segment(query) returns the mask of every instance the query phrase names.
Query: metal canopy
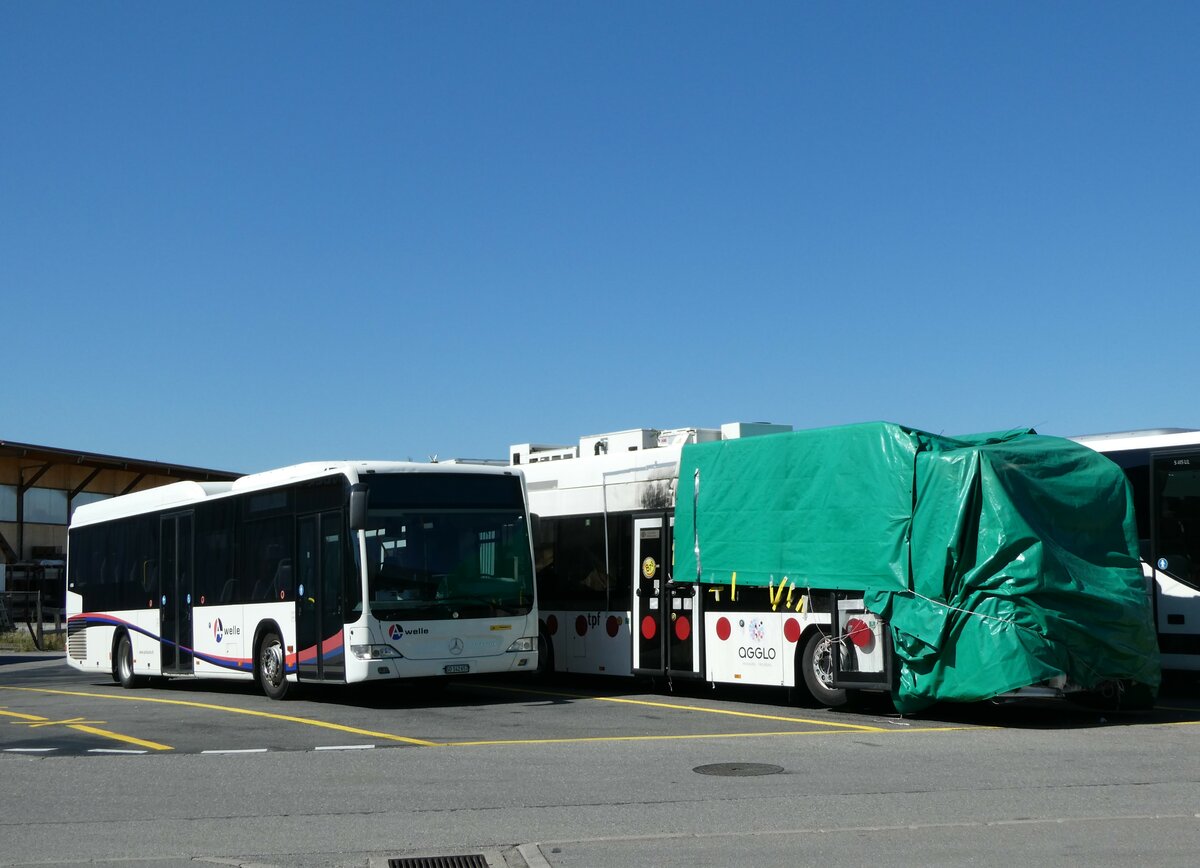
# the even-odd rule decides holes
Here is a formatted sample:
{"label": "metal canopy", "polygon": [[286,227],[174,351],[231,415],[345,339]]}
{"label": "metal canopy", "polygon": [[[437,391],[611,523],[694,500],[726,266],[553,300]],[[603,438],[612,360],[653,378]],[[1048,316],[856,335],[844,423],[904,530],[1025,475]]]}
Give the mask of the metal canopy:
{"label": "metal canopy", "polygon": [[242,474],[190,466],[122,457],[0,440],[0,458],[14,458],[29,462],[28,466],[45,465],[70,465],[93,468],[100,470],[116,470],[155,476],[165,476],[198,481],[229,481],[239,478]]}
{"label": "metal canopy", "polygon": [[24,534],[24,495],[52,470],[65,468],[71,472],[69,481],[64,485],[54,486],[67,490],[68,505],[80,494],[88,491],[114,495],[129,493],[150,478],[153,485],[182,480],[205,481],[232,481],[243,475],[233,472],[39,445],[0,440],[0,467],[6,464],[16,467],[16,478],[11,481],[17,488],[17,543],[15,549],[0,531],[0,560],[12,564],[20,560]]}

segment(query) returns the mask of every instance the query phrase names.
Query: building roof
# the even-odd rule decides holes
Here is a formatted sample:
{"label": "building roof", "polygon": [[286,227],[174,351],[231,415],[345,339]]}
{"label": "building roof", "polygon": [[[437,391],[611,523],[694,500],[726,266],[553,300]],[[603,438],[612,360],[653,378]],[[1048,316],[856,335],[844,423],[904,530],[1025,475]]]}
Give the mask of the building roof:
{"label": "building roof", "polygon": [[122,457],[90,452],[0,440],[0,459],[7,458],[23,459],[35,464],[56,465],[66,464],[105,470],[125,471],[140,474],[156,476],[182,477],[202,481],[216,481],[233,480],[243,475],[235,472],[193,467],[180,464]]}
{"label": "building roof", "polygon": [[[25,492],[38,486],[67,491],[68,506],[82,492],[114,496],[183,480],[203,483],[229,482],[240,477],[238,473],[157,461],[115,456],[86,451],[0,440],[0,484],[15,486],[18,494],[16,522],[7,521],[0,533],[0,563],[13,564],[21,562],[27,550],[36,558],[38,548],[47,547],[45,538],[26,547],[26,520],[22,508]],[[62,544],[55,539],[51,548],[60,549]],[[65,544],[65,523],[61,532]],[[11,540],[5,533],[13,533]]]}

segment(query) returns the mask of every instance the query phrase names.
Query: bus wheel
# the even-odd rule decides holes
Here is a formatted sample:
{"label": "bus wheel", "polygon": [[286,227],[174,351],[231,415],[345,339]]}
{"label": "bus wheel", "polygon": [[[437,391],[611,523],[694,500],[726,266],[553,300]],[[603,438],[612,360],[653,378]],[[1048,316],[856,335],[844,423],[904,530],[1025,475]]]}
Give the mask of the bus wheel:
{"label": "bus wheel", "polygon": [[538,661],[534,675],[539,679],[546,679],[554,673],[554,653],[552,644],[544,631],[539,630],[537,643]]}
{"label": "bus wheel", "polygon": [[825,633],[818,629],[811,631],[800,653],[799,666],[802,672],[804,684],[812,698],[820,705],[830,708],[841,707],[847,703],[847,695],[845,689],[832,688],[833,664],[832,655],[835,651],[835,645]]}
{"label": "bus wheel", "polygon": [[283,644],[277,633],[270,631],[265,633],[260,641],[256,658],[256,676],[260,686],[267,697],[276,700],[281,700],[287,695],[290,685],[286,677],[286,668]]}
{"label": "bus wheel", "polygon": [[124,689],[132,689],[139,686],[140,679],[135,675],[131,641],[127,633],[122,633],[117,645],[114,657],[114,678]]}

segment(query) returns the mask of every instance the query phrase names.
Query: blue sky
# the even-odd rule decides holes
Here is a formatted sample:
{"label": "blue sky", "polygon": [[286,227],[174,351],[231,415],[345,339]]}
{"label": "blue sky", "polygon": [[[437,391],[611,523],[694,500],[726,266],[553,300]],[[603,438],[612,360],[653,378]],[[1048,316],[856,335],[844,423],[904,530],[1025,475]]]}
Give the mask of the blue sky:
{"label": "blue sky", "polygon": [[1200,11],[1198,3],[353,3],[45,3],[0,4],[0,332],[9,370],[0,438],[248,472],[318,458],[504,457],[511,442],[571,443],[584,433],[767,420],[808,427],[883,419],[950,434],[1024,426],[1059,435],[1162,426],[1200,427],[1192,347],[1200,280]]}

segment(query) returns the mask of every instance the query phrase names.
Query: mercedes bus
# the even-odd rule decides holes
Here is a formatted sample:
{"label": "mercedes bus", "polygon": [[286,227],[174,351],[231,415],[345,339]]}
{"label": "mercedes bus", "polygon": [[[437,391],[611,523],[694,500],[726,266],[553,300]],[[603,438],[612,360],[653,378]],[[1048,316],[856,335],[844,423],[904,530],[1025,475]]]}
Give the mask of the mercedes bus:
{"label": "mercedes bus", "polygon": [[127,689],[157,678],[254,679],[269,698],[281,699],[300,682],[351,683],[536,670],[538,621],[527,501],[522,474],[509,468],[457,463],[335,462],[302,464],[246,476],[232,482],[181,482],[79,506],[69,525],[66,579],[67,661],[77,670],[108,673]]}

